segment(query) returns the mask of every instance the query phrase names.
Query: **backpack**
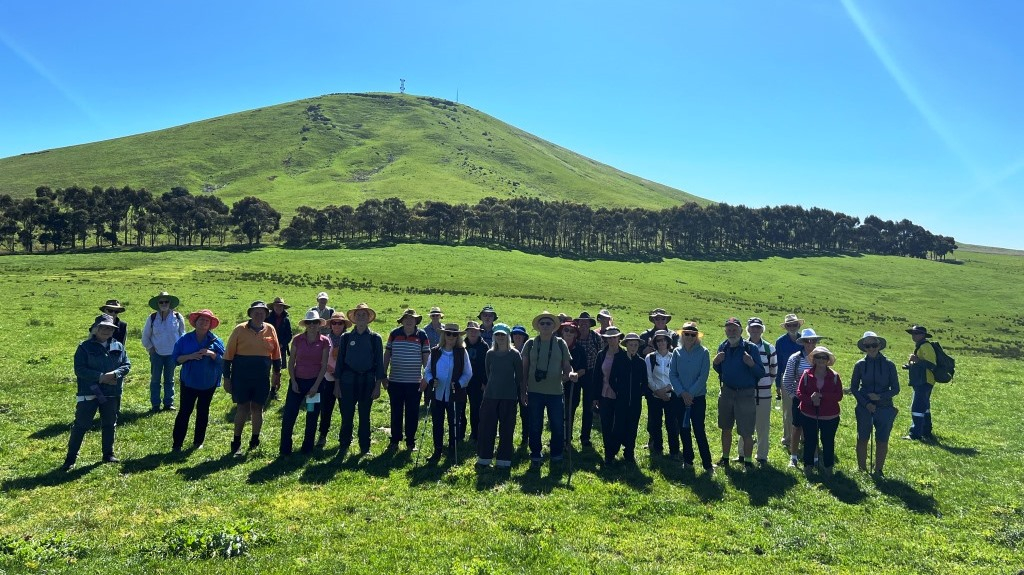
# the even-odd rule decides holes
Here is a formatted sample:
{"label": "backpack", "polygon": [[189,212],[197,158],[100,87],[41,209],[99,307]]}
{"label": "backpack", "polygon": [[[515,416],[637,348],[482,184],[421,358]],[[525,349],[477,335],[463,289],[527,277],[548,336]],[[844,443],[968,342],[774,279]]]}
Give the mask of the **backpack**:
{"label": "backpack", "polygon": [[935,381],[939,383],[948,383],[953,379],[955,372],[955,359],[946,353],[938,342],[930,342],[934,349],[936,357],[935,367],[932,371]]}

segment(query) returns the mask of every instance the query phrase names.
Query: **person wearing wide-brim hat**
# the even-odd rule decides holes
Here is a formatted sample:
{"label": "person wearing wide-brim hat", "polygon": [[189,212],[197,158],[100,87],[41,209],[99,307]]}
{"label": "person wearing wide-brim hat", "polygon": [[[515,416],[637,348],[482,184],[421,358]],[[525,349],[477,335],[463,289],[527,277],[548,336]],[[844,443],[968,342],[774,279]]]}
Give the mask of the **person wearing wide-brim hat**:
{"label": "person wearing wide-brim hat", "polygon": [[448,437],[449,457],[454,459],[456,452],[457,433],[456,406],[457,401],[465,401],[466,394],[465,389],[472,376],[472,367],[462,339],[465,332],[455,323],[447,323],[442,326],[442,342],[430,350],[428,361],[424,371],[424,382],[421,386],[421,391],[429,391],[431,396],[430,408],[432,423],[432,435],[434,451],[427,461],[435,463],[440,459],[444,451],[445,418],[448,422]]}
{"label": "person wearing wide-brim hat", "polygon": [[886,340],[872,331],[866,331],[858,341],[856,346],[866,355],[854,365],[850,383],[850,390],[856,401],[855,413],[857,425],[857,456],[859,469],[867,471],[867,455],[868,443],[873,430],[876,436],[876,442],[873,473],[881,475],[887,454],[890,435],[897,412],[893,399],[900,391],[898,376],[895,364],[881,353],[887,346]]}
{"label": "person wearing wide-brim hat", "polygon": [[791,397],[792,428],[789,443],[790,458],[789,467],[795,468],[799,460],[800,450],[800,442],[803,435],[803,424],[799,407],[799,400],[796,396],[798,381],[802,374],[813,366],[813,361],[809,355],[824,337],[816,333],[814,329],[804,328],[799,334],[797,341],[801,346],[800,350],[792,355],[787,359],[782,378],[783,394]]}
{"label": "person wearing wide-brim hat", "polygon": [[[778,371],[778,357],[775,347],[763,339],[765,328],[763,321],[758,317],[752,317],[747,320],[747,327],[748,341],[756,347],[760,354],[759,358],[766,373],[757,383],[755,401],[755,423],[756,451],[755,458],[759,465],[763,466],[767,465],[770,445],[770,437],[772,406],[772,385]],[[746,451],[740,437],[738,447],[740,452]]]}
{"label": "person wearing wide-brim hat", "polygon": [[[485,357],[485,365],[487,384],[481,404],[480,431],[478,438],[478,466],[488,466],[493,459],[497,468],[508,470],[511,466],[517,405],[525,406],[527,401],[525,389],[521,389],[523,363],[520,353],[511,345],[510,338],[511,329],[505,324],[495,324],[494,329],[494,342]],[[498,440],[498,448],[495,454],[494,446],[496,436]]]}
{"label": "person wearing wide-brim hat", "polygon": [[[641,333],[640,337],[642,341],[641,352],[645,357],[650,353],[656,350],[653,339],[654,334],[659,331],[671,331],[668,327],[668,322],[672,320],[672,315],[667,312],[664,308],[657,308],[648,313],[648,320],[653,324],[651,328]],[[670,333],[670,347],[675,347],[679,343],[678,338],[678,334]]]}
{"label": "person wearing wide-brim hat", "polygon": [[225,343],[212,331],[219,326],[219,320],[210,309],[202,309],[188,314],[188,321],[194,330],[179,338],[174,347],[172,354],[174,361],[181,365],[180,374],[180,409],[176,417],[172,434],[172,451],[179,452],[182,448],[188,429],[188,425],[192,412],[196,411],[196,418],[192,448],[197,449],[203,446],[208,426],[210,407],[215,391],[221,384]]}
{"label": "person wearing wide-brim hat", "polygon": [[578,326],[580,333],[578,342],[586,354],[586,370],[579,377],[579,386],[581,390],[583,410],[581,420],[580,439],[582,448],[592,447],[591,437],[595,415],[594,410],[591,406],[599,399],[599,386],[600,380],[596,367],[597,357],[603,346],[603,341],[601,337],[594,329],[596,321],[587,311],[583,311],[572,321]]}
{"label": "person wearing wide-brim hat", "polygon": [[669,457],[676,460],[680,459],[680,419],[682,412],[682,402],[674,392],[670,379],[670,368],[672,356],[672,339],[673,333],[666,329],[656,331],[649,336],[649,346],[653,347],[653,351],[643,354],[648,374],[648,387],[645,391],[648,413],[647,429],[649,435],[648,448],[651,457],[660,456],[663,452],[662,432],[663,420],[669,448]]}
{"label": "person wearing wide-brim hat", "polygon": [[250,320],[236,325],[229,336],[224,357],[223,387],[237,405],[230,453],[236,456],[242,455],[241,438],[246,423],[251,420],[252,424],[249,450],[257,449],[261,442],[260,438],[263,422],[263,410],[269,399],[271,386],[280,383],[282,364],[282,356],[275,327],[265,321],[271,311],[263,300],[258,300],[251,303],[247,311]]}
{"label": "person wearing wide-brim hat", "polygon": [[480,322],[480,336],[488,347],[492,344],[493,327],[499,316],[492,305],[486,304],[478,314],[477,318]]}
{"label": "person wearing wide-brim hat", "polygon": [[467,385],[468,420],[467,421],[465,406],[457,406],[457,437],[461,441],[468,435],[470,442],[476,441],[479,437],[480,419],[480,407],[487,382],[485,362],[486,355],[490,347],[482,338],[483,326],[473,320],[466,322],[464,344],[472,369],[472,376]]}
{"label": "person wearing wide-brim hat", "polygon": [[126,342],[127,328],[127,323],[119,318],[119,314],[124,312],[127,309],[120,303],[118,299],[108,299],[105,304],[99,307],[100,314],[106,314],[112,317],[115,321],[117,327],[113,336],[114,340],[120,342],[123,346]]}
{"label": "person wearing wide-brim hat", "polygon": [[597,317],[600,326],[598,329],[598,334],[603,336],[608,329],[613,326],[613,318],[609,310],[604,308],[598,312]]}
{"label": "person wearing wide-brim hat", "polygon": [[423,370],[426,364],[430,349],[428,337],[423,330],[418,328],[423,318],[413,309],[406,309],[398,319],[398,326],[388,334],[384,355],[384,363],[389,372],[385,384],[389,398],[390,412],[390,438],[389,449],[397,449],[403,440],[409,450],[414,449],[419,421],[419,389],[423,381]]}
{"label": "person wearing wide-brim hat", "polygon": [[162,405],[165,410],[174,410],[174,373],[176,365],[172,357],[172,353],[175,342],[185,333],[185,320],[176,309],[179,304],[178,298],[164,291],[149,300],[149,306],[155,310],[144,323],[142,334],[142,343],[150,357],[150,402],[153,413],[159,411],[161,406],[161,388],[163,392]]}
{"label": "person wearing wide-brim hat", "polygon": [[345,314],[356,327],[343,334],[335,370],[334,394],[340,401],[341,423],[339,456],[347,455],[352,439],[357,408],[359,417],[358,436],[360,456],[369,452],[371,440],[370,414],[373,401],[379,397],[381,388],[386,378],[383,339],[369,327],[376,317],[376,312],[365,303],[360,303]]}
{"label": "person wearing wide-brim hat", "polygon": [[532,319],[532,325],[538,335],[526,342],[523,350],[524,382],[528,397],[527,410],[529,414],[529,446],[532,467],[537,468],[542,464],[542,436],[545,412],[551,429],[549,448],[550,460],[554,463],[562,460],[565,448],[563,391],[562,382],[568,380],[572,374],[569,352],[564,341],[554,334],[559,321],[556,315],[546,310]]}
{"label": "person wearing wide-brim hat", "polygon": [[708,349],[702,345],[701,339],[703,335],[699,330],[697,323],[691,321],[685,323],[680,331],[680,345],[673,350],[669,371],[669,376],[674,392],[682,400],[682,411],[679,425],[682,437],[682,453],[684,469],[692,467],[695,461],[693,443],[695,438],[703,469],[707,472],[713,472],[712,457],[706,432],[707,381],[710,373],[710,355]]}
{"label": "person wearing wide-brim hat", "polygon": [[799,380],[796,395],[799,401],[804,438],[803,459],[804,469],[807,474],[814,468],[816,451],[820,434],[821,459],[826,475],[831,475],[835,457],[835,437],[840,421],[840,402],[843,396],[842,382],[838,373],[830,368],[835,364],[836,357],[828,348],[818,345],[809,353],[814,366],[802,374]]}
{"label": "person wearing wide-brim hat", "polygon": [[[271,310],[266,320],[269,323],[274,326],[278,339],[278,343],[281,350],[282,358],[282,365],[288,366],[288,356],[293,335],[292,327],[288,311],[291,306],[286,303],[282,297],[278,296],[272,300],[269,306]],[[272,386],[270,400],[277,400],[280,384]]]}
{"label": "person wearing wide-brim hat", "polygon": [[783,415],[783,428],[781,444],[788,448],[793,431],[793,399],[789,392],[783,387],[783,378],[787,362],[794,353],[799,353],[803,348],[798,340],[801,336],[800,327],[804,324],[804,320],[799,318],[796,313],[786,314],[783,322],[779,325],[787,331],[776,339],[775,344],[778,366],[775,377],[776,397],[781,402]]}
{"label": "person wearing wide-brim hat", "polygon": [[293,431],[300,409],[305,406],[306,417],[301,452],[307,455],[313,451],[317,428],[317,422],[321,411],[320,392],[328,368],[331,349],[331,339],[319,332],[327,323],[316,310],[311,309],[307,311],[304,317],[299,323],[304,331],[298,334],[291,340],[288,369],[289,373],[289,384],[282,413],[282,426],[279,450],[279,456],[284,457],[291,455],[293,447]]}
{"label": "person wearing wide-brim hat", "polygon": [[907,363],[904,367],[909,371],[909,384],[913,391],[911,406],[912,425],[903,439],[935,441],[932,428],[931,395],[936,381],[933,372],[936,366],[937,356],[934,345],[928,341],[932,336],[924,326],[915,324],[910,328],[905,330],[911,337],[915,346],[914,352],[909,355]]}
{"label": "person wearing wide-brim hat", "polygon": [[336,311],[327,322],[330,330],[328,334],[332,345],[328,363],[328,370],[321,385],[320,392],[321,408],[320,412],[318,437],[316,447],[321,448],[326,447],[327,439],[331,424],[334,408],[337,402],[337,397],[333,394],[335,381],[334,376],[342,336],[352,324],[347,318],[344,313]]}
{"label": "person wearing wide-brim hat", "polygon": [[422,329],[427,335],[431,348],[441,343],[443,328],[441,321],[445,316],[440,307],[434,306],[429,310],[428,315],[430,321],[428,325]]}
{"label": "person wearing wide-brim hat", "polygon": [[[579,407],[583,398],[583,385],[587,379],[587,369],[588,355],[581,342],[582,333],[578,325],[571,320],[561,323],[557,330],[556,335],[564,340],[571,357],[570,361],[571,373],[569,380],[563,382],[563,402],[565,406],[565,439],[567,447],[572,448],[572,434],[575,427],[576,411]],[[584,412],[590,412],[589,404],[584,404]]]}
{"label": "person wearing wide-brim hat", "polygon": [[75,465],[85,433],[92,427],[93,418],[99,410],[102,429],[102,461],[116,464],[119,460],[114,453],[115,429],[120,406],[124,378],[130,370],[131,364],[122,344],[112,339],[117,326],[113,318],[105,314],[97,318],[90,329],[90,337],[79,344],[74,356],[74,368],[77,384],[75,417],[69,440],[67,453],[62,469],[69,472]]}
{"label": "person wearing wide-brim hat", "polygon": [[[603,335],[607,346],[598,357],[598,366],[602,374],[602,385],[600,411],[604,444],[605,464],[613,464],[620,449],[626,464],[636,465],[635,445],[642,408],[643,391],[648,385],[646,363],[640,355],[641,338],[635,333],[624,334],[617,328],[610,325]],[[620,348],[620,341],[625,345],[625,349]]]}

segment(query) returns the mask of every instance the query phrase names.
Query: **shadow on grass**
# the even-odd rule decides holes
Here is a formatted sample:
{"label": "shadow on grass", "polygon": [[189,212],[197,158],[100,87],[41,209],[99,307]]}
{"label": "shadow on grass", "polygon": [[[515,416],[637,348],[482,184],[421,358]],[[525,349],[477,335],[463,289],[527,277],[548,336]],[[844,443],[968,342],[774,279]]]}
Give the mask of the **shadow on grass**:
{"label": "shadow on grass", "polygon": [[617,460],[610,464],[602,462],[598,472],[597,477],[606,482],[623,484],[638,492],[647,493],[652,491],[653,477],[644,473],[642,469],[635,463],[627,463],[620,460]]}
{"label": "shadow on grass", "polygon": [[304,466],[308,460],[308,456],[296,453],[286,457],[278,457],[273,459],[264,466],[254,470],[250,473],[247,479],[247,483],[254,485],[267,483],[296,471]]}
{"label": "shadow on grass", "polygon": [[65,472],[59,468],[34,475],[17,478],[9,479],[0,484],[0,489],[5,493],[22,490],[31,490],[40,487],[50,487],[59,486],[76,480],[103,464],[99,462],[77,467],[70,471]]}
{"label": "shadow on grass", "polygon": [[877,489],[882,493],[892,498],[899,499],[908,510],[913,512],[935,516],[938,512],[937,503],[933,496],[929,494],[922,493],[904,481],[884,477],[875,479]]}
{"label": "shadow on grass", "polygon": [[404,467],[412,461],[413,453],[407,450],[389,449],[379,455],[365,460],[365,464],[362,468],[367,474],[385,479],[389,477],[393,469]]}
{"label": "shadow on grass", "polygon": [[136,474],[155,470],[163,463],[171,459],[181,459],[183,454],[165,453],[153,453],[142,457],[123,460],[121,464],[121,469],[124,474]]}
{"label": "shadow on grass", "polygon": [[747,493],[751,505],[760,507],[769,504],[771,499],[782,497],[791,489],[798,484],[797,478],[792,474],[775,468],[769,465],[744,471],[729,468],[725,469],[725,475],[735,488]]}
{"label": "shadow on grass", "polygon": [[937,447],[953,455],[971,457],[976,456],[980,454],[980,450],[974,447],[953,445],[943,442],[941,438],[937,438],[929,444]]}
{"label": "shadow on grass", "polygon": [[861,489],[858,483],[841,471],[836,471],[832,476],[827,478],[820,475],[813,476],[809,481],[813,481],[818,483],[832,494],[838,500],[844,503],[852,505],[858,504],[867,498],[867,493]]}
{"label": "shadow on grass", "polygon": [[[72,426],[71,421],[62,423],[54,423],[46,426],[27,436],[31,439],[43,440],[69,434]],[[117,422],[119,426],[123,426],[130,425],[141,419],[145,419],[159,414],[147,410],[141,411],[122,411],[118,416]],[[89,431],[97,431],[101,430],[100,417],[95,417]],[[73,419],[74,412],[69,413]]]}
{"label": "shadow on grass", "polygon": [[222,471],[241,464],[246,461],[246,457],[237,457],[230,454],[226,454],[220,458],[208,460],[194,466],[176,469],[176,473],[180,475],[183,479],[191,481],[197,481],[202,479],[219,471]]}
{"label": "shadow on grass", "polygon": [[[300,483],[321,485],[330,482],[345,464],[345,458],[348,453],[342,453],[333,449],[316,452],[313,457],[315,464],[306,466],[299,478]],[[349,468],[355,468],[355,464],[347,466]]]}

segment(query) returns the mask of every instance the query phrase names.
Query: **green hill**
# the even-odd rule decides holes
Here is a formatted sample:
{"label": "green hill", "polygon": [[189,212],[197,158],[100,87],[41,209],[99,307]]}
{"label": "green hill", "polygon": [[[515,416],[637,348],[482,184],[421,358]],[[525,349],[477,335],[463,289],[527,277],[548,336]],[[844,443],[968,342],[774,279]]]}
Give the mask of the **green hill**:
{"label": "green hill", "polygon": [[656,209],[692,200],[704,205],[710,201],[628,174],[564,149],[464,105],[436,98],[386,94],[334,94],[248,111],[134,136],[0,159],[0,193],[18,197],[31,196],[37,186],[133,186],[159,193],[181,185],[193,192],[214,192],[229,204],[251,194],[267,200],[287,216],[299,205],[357,204],[369,197],[400,197],[410,205],[418,201],[443,199],[474,203],[483,197],[535,197],[546,200],[563,200],[610,207],[629,205]]}

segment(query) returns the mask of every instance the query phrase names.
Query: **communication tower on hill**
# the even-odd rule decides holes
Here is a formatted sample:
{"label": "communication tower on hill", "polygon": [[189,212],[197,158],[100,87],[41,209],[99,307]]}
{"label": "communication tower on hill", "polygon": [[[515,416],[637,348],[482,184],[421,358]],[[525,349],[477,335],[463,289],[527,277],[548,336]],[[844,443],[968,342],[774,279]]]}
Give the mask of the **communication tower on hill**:
{"label": "communication tower on hill", "polygon": [[405,93],[405,84],[406,80],[404,79],[400,79],[400,93],[403,94]]}

